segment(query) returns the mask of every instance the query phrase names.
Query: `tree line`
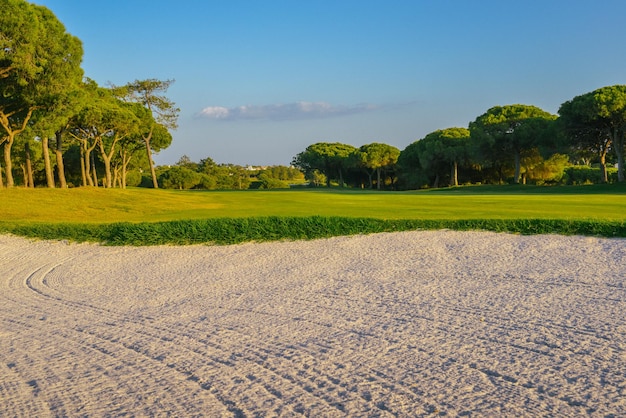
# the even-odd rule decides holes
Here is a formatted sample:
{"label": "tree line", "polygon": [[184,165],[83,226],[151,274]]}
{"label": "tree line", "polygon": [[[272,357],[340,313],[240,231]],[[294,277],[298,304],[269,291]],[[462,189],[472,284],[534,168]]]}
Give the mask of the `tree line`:
{"label": "tree line", "polygon": [[233,164],[217,164],[209,157],[202,159],[198,162],[194,162],[185,154],[177,163],[171,166],[165,166],[157,167],[159,181],[163,188],[179,189],[228,190],[263,189],[289,188],[293,185],[305,183],[304,173],[293,167],[279,166],[259,167],[245,167]]}
{"label": "tree line", "polygon": [[292,164],[302,170],[311,184],[319,184],[344,186],[395,189],[412,189],[429,187],[454,186],[461,184],[495,184],[512,183],[557,184],[561,183],[578,184],[624,181],[624,160],[626,125],[626,85],[616,85],[605,87],[577,96],[561,105],[556,116],[535,106],[518,104],[492,107],[465,127],[454,127],[435,131],[414,142],[401,151],[389,145],[378,143],[368,144],[359,148],[337,142],[322,142],[311,145],[294,157]]}
{"label": "tree line", "polygon": [[453,127],[435,131],[407,146],[404,150],[379,142],[356,147],[338,142],[317,142],[294,157],[291,167],[278,166],[255,170],[231,164],[217,164],[208,157],[196,163],[185,157],[172,166],[154,167],[153,154],[169,146],[172,141],[171,131],[176,128],[179,109],[165,95],[173,80],[135,80],[124,85],[103,87],[85,76],[81,66],[83,52],[81,40],[66,32],[64,25],[47,8],[21,0],[1,0],[0,15],[0,144],[2,151],[0,166],[0,187],[44,185],[48,187],[92,186],[115,187],[138,186],[186,189],[246,189],[252,187],[276,188],[302,182],[304,176],[311,186],[344,186],[375,189],[411,189],[463,184],[500,183],[587,183],[624,181],[624,155],[626,124],[626,85],[607,86],[576,97],[562,104],[556,116],[534,106],[521,104],[493,107],[464,127]]}

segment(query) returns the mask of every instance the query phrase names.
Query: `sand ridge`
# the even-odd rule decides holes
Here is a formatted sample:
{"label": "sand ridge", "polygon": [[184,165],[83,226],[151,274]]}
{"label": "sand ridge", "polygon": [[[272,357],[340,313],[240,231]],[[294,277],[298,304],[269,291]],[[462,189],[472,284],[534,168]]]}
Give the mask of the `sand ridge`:
{"label": "sand ridge", "polygon": [[525,236],[481,232],[418,231],[304,241],[216,246],[105,247],[96,245],[31,240],[0,235],[0,416],[340,416],[622,416],[626,414],[626,240],[547,235]]}

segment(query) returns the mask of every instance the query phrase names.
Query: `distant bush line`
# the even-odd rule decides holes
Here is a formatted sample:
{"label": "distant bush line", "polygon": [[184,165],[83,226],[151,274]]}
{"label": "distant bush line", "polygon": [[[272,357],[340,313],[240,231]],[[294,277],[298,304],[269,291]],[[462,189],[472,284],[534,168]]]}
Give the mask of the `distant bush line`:
{"label": "distant bush line", "polygon": [[370,218],[314,217],[279,217],[227,218],[149,223],[119,223],[90,225],[80,224],[52,224],[0,225],[0,232],[38,239],[57,240],[67,240],[73,242],[93,242],[116,246],[184,245],[199,244],[226,245],[248,242],[307,240],[352,235],[419,230],[437,230],[446,229],[464,231],[488,231],[529,235],[534,234],[550,234],[610,237],[626,237],[626,222],[622,221],[523,219],[447,220],[386,220]]}

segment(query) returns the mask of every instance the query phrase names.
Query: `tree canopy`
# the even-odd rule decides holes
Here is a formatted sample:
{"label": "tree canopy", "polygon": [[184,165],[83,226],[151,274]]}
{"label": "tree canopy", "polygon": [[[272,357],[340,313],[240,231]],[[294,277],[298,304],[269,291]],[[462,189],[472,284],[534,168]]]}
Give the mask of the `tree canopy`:
{"label": "tree canopy", "polygon": [[0,143],[4,143],[4,157],[7,186],[13,187],[11,151],[16,135],[24,131],[35,112],[44,112],[52,107],[73,89],[82,76],[81,62],[82,58],[82,45],[79,39],[67,33],[63,25],[47,8],[31,4],[21,0],[5,0],[0,12],[0,26],[2,30],[0,37],[0,90],[0,124],[4,132],[0,136]]}
{"label": "tree canopy", "polygon": [[479,143],[485,154],[489,153],[492,159],[497,159],[503,156],[512,156],[515,169],[513,180],[515,184],[520,182],[522,150],[534,148],[540,144],[547,129],[548,123],[556,119],[555,116],[535,106],[516,104],[515,105],[499,106],[492,107],[485,113],[477,117],[475,121],[470,123],[469,127],[473,140]]}
{"label": "tree canopy", "polygon": [[[115,88],[115,93],[127,101],[138,103],[144,106],[148,112],[141,120],[141,137],[145,145],[151,175],[154,188],[158,188],[158,182],[154,165],[152,154],[170,145],[172,136],[164,135],[164,131],[173,130],[177,128],[177,123],[178,115],[180,111],[171,100],[167,98],[164,94],[173,82],[173,80],[166,80],[148,79],[146,80],[136,80],[127,84],[124,86]],[[154,131],[160,131],[156,135]]]}
{"label": "tree canopy", "polygon": [[[455,127],[442,130],[438,130],[427,135],[421,142],[420,162],[422,167],[436,170],[441,166],[448,167],[450,174],[449,184],[452,186],[458,186],[458,165],[460,161],[468,160],[470,133],[468,129]],[[439,174],[434,182],[438,185]]]}
{"label": "tree canopy", "polygon": [[361,146],[355,154],[358,161],[357,164],[366,169],[368,173],[370,188],[373,188],[372,176],[374,172],[377,174],[377,189],[381,190],[381,173],[383,169],[393,167],[397,161],[400,153],[399,149],[393,146],[382,143],[373,143]]}
{"label": "tree canopy", "polygon": [[329,187],[332,179],[337,179],[343,188],[344,182],[344,172],[349,164],[349,158],[357,149],[353,146],[337,142],[333,143],[324,142],[320,142],[308,146],[305,151],[298,154],[294,159],[292,164],[301,169],[306,173],[310,173],[315,170],[323,172],[326,177],[327,185]]}
{"label": "tree canopy", "polygon": [[603,170],[603,181],[608,181],[605,159],[609,149],[614,149],[618,164],[618,181],[624,181],[624,140],[626,133],[626,85],[615,85],[601,88],[585,94],[577,96],[561,105],[559,112],[561,122],[573,146],[591,148],[598,153]]}

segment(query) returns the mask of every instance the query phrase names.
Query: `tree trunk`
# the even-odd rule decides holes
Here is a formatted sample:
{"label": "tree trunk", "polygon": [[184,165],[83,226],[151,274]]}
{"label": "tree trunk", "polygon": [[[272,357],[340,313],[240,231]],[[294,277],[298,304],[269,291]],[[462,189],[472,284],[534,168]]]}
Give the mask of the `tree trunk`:
{"label": "tree trunk", "polygon": [[112,188],[112,176],[110,160],[109,158],[103,155],[102,157],[104,161],[105,171],[105,178],[103,182],[103,187],[108,188]]}
{"label": "tree trunk", "polygon": [[344,184],[342,172],[341,168],[339,168],[338,171],[339,175],[339,179],[340,187],[343,188],[344,186]]}
{"label": "tree trunk", "polygon": [[369,183],[369,188],[372,189],[373,189],[373,171],[371,172],[367,170],[365,170],[366,174],[368,175]]}
{"label": "tree trunk", "polygon": [[25,176],[24,180],[25,186],[30,188],[34,188],[34,182],[32,164],[32,160],[30,146],[30,144],[27,140],[24,147],[25,157]]}
{"label": "tree trunk", "polygon": [[93,153],[90,152],[91,162],[91,167],[93,175],[93,180],[92,185],[95,185],[93,186],[98,187],[98,180],[95,162],[95,158]]}
{"label": "tree trunk", "polygon": [[7,114],[0,111],[0,124],[4,129],[7,135],[5,139],[4,147],[5,171],[7,179],[7,187],[14,187],[14,181],[12,173],[11,148],[14,142],[15,136],[25,130],[30,119],[35,109],[36,108],[30,108],[21,122],[21,126],[14,129],[9,118],[15,113]]}
{"label": "tree trunk", "polygon": [[101,152],[101,156],[103,160],[105,168],[105,179],[103,185],[106,188],[112,188],[113,185],[112,180],[111,164],[112,156],[117,141],[115,140],[111,146],[111,152],[107,153],[104,146],[103,140],[101,138],[97,141]]}
{"label": "tree trunk", "polygon": [[25,163],[21,163],[23,164],[20,164],[20,169],[22,170],[23,186],[23,187],[27,188],[28,186],[28,181],[27,179],[28,177]]}
{"label": "tree trunk", "polygon": [[606,150],[602,152],[601,152],[599,156],[601,170],[602,176],[602,182],[604,183],[608,183],[608,174],[606,164],[606,154],[607,154]]}
{"label": "tree trunk", "polygon": [[515,184],[519,184],[520,180],[521,166],[521,156],[519,151],[515,151],[514,159],[515,161],[515,165],[514,182]]}
{"label": "tree trunk", "polygon": [[91,174],[91,151],[86,147],[86,143],[85,142],[84,155],[85,179],[85,181],[86,179],[85,186],[92,186],[94,185],[94,181]]}
{"label": "tree trunk", "polygon": [[458,186],[458,164],[456,160],[454,160],[451,169],[451,180],[450,185],[453,186]]}
{"label": "tree trunk", "polygon": [[376,169],[377,173],[377,190],[381,190],[381,169],[380,167]]}
{"label": "tree trunk", "polygon": [[55,135],[56,139],[56,151],[57,172],[60,185],[61,188],[67,188],[67,184],[64,169],[64,165],[62,147],[62,131],[58,131]]}
{"label": "tree trunk", "polygon": [[618,182],[624,182],[624,133],[620,129],[616,128],[614,130],[614,143],[615,147],[614,148],[616,153],[618,164]]}
{"label": "tree trunk", "polygon": [[87,176],[87,164],[86,160],[85,151],[81,143],[80,150],[80,160],[81,170],[82,182],[82,186],[85,187],[88,185]]}
{"label": "tree trunk", "polygon": [[14,135],[9,134],[5,142],[4,146],[4,150],[5,172],[6,178],[7,188],[11,188],[14,187],[14,180],[12,172],[11,149],[14,139]]}
{"label": "tree trunk", "polygon": [[50,159],[49,146],[49,139],[46,134],[42,139],[42,152],[44,161],[46,178],[48,188],[55,188],[54,174],[52,168]]}
{"label": "tree trunk", "polygon": [[113,179],[112,183],[114,188],[117,187],[122,188],[120,179],[121,175],[120,176],[121,169],[122,168],[117,165],[116,164],[113,168]]}
{"label": "tree trunk", "polygon": [[2,166],[0,163],[0,188],[4,188],[4,183],[2,171]]}
{"label": "tree trunk", "polygon": [[151,176],[153,184],[153,188],[159,188],[156,173],[152,156],[152,151],[150,145],[151,140],[154,128],[152,127],[147,137],[142,137],[145,144]]}
{"label": "tree trunk", "polygon": [[95,166],[95,162],[92,151],[94,150],[97,144],[95,141],[91,147],[88,146],[88,142],[85,138],[80,140],[81,148],[81,154],[84,154],[84,186],[88,185],[97,187],[97,179]]}
{"label": "tree trunk", "polygon": [[132,157],[128,155],[127,151],[124,151],[120,154],[122,154],[122,162],[121,183],[121,187],[122,189],[126,189],[127,183],[127,171],[128,164],[129,164]]}

